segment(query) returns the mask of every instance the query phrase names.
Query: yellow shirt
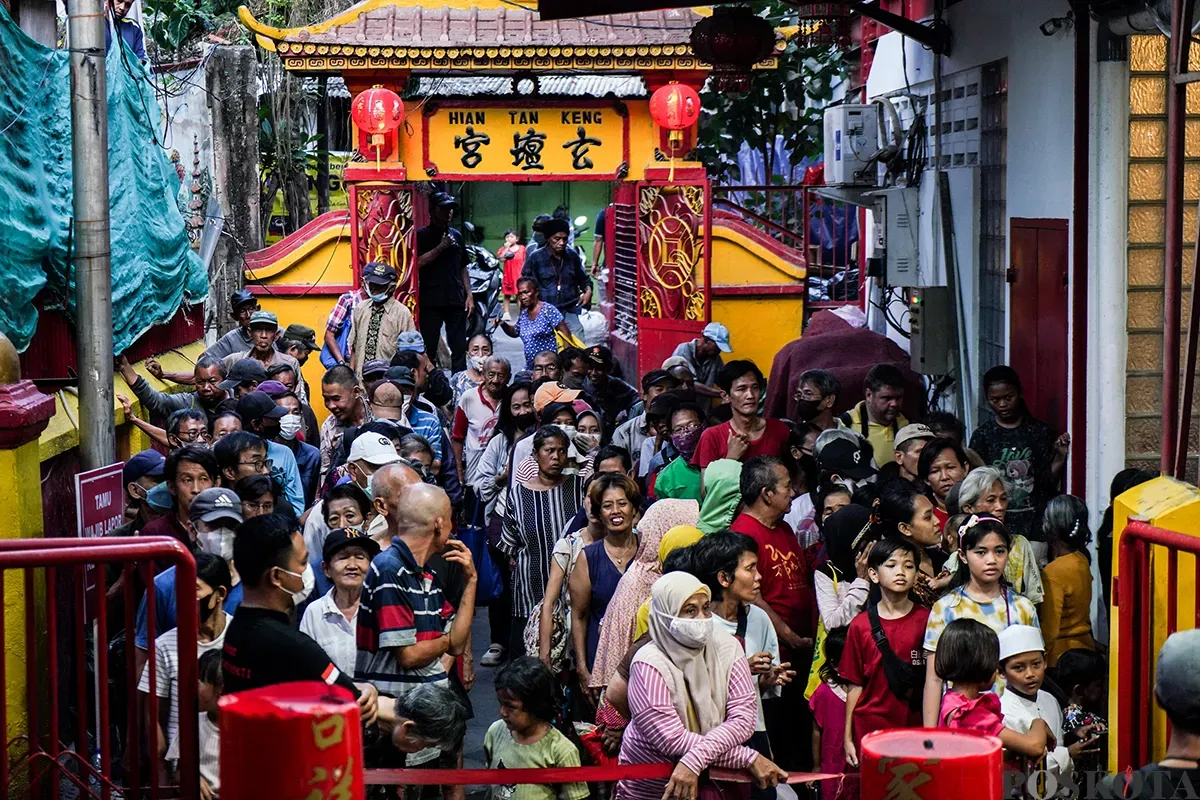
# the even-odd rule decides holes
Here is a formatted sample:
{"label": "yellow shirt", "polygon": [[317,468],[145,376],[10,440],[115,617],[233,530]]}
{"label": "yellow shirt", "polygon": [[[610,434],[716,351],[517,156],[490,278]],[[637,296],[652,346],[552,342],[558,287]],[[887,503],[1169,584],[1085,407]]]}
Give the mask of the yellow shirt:
{"label": "yellow shirt", "polygon": [[1043,569],[1044,598],[1039,609],[1048,665],[1054,667],[1062,654],[1073,648],[1095,649],[1090,620],[1092,592],[1092,576],[1088,560],[1078,551],[1057,558]]}
{"label": "yellow shirt", "polygon": [[[874,459],[879,468],[894,461],[895,436],[899,429],[909,424],[903,415],[898,415],[896,420],[891,426],[868,421],[866,437],[871,443],[874,449]],[[865,402],[860,402],[847,413],[849,420],[845,427],[859,433],[863,433],[862,416],[866,414]]]}

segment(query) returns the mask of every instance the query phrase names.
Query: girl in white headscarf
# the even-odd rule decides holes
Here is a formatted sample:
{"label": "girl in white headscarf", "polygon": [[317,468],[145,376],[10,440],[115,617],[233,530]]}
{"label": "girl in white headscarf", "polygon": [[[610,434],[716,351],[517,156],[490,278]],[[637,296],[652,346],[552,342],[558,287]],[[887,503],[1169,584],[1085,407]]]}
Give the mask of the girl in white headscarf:
{"label": "girl in white headscarf", "polygon": [[623,764],[679,762],[669,780],[631,780],[618,783],[618,800],[684,800],[720,796],[714,786],[700,787],[698,775],[711,766],[748,771],[760,788],[773,787],[787,775],[768,759],[743,744],[754,734],[757,710],[757,690],[740,643],[727,632],[713,626],[709,609],[710,591],[699,579],[687,573],[673,572],[658,579],[652,587],[649,623],[650,642],[637,651],[631,664],[628,694],[631,720],[622,740],[619,761]]}

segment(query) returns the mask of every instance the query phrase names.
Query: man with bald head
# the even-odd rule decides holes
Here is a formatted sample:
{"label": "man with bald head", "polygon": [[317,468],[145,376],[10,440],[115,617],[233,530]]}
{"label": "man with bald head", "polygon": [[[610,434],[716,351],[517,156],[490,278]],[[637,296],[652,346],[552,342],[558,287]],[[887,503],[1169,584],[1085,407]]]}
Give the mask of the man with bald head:
{"label": "man with bald head", "polygon": [[[445,662],[464,653],[468,645],[476,595],[477,575],[469,549],[462,542],[451,539],[453,525],[450,499],[442,489],[421,482],[412,469],[394,463],[377,471],[371,480],[377,510],[388,518],[388,531],[394,535],[389,547],[374,558],[364,585],[357,624],[358,656],[356,678],[372,683],[383,694],[401,696],[419,684],[449,685]],[[461,570],[464,585],[456,607],[448,601],[444,585],[429,563],[439,554],[445,562]]]}

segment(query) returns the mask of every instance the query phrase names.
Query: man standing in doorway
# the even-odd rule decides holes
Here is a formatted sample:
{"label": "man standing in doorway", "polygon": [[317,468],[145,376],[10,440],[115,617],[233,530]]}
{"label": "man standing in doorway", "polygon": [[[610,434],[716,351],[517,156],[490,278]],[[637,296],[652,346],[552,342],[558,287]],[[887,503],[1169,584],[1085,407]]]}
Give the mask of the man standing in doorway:
{"label": "man standing in doorway", "polygon": [[572,333],[582,340],[585,334],[580,317],[581,308],[589,304],[592,296],[592,285],[590,277],[585,270],[577,252],[567,246],[571,228],[568,220],[551,218],[543,223],[542,230],[546,238],[546,245],[530,255],[528,250],[521,277],[536,279],[540,288],[540,296],[543,301],[552,304],[559,310]]}
{"label": "man standing in doorway", "polygon": [[893,462],[897,432],[909,423],[900,413],[905,393],[905,379],[903,373],[895,366],[888,364],[878,364],[868,372],[864,382],[865,400],[841,416],[841,423],[858,432],[873,444],[877,466]]}
{"label": "man standing in doorway", "polygon": [[417,231],[419,279],[419,319],[426,352],[436,354],[441,328],[445,324],[447,340],[452,356],[452,372],[466,370],[466,321],[473,308],[467,265],[467,253],[460,233],[449,226],[459,205],[449,193],[437,192],[430,197],[430,224]]}

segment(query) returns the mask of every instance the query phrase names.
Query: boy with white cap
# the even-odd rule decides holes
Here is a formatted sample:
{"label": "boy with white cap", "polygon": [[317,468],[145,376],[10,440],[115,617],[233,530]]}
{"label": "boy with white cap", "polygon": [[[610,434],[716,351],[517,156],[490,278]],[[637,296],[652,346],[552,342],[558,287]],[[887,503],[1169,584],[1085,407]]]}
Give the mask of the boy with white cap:
{"label": "boy with white cap", "polygon": [[1062,711],[1056,699],[1041,688],[1045,678],[1046,666],[1044,641],[1038,627],[1024,625],[1011,625],[999,633],[999,649],[1000,667],[1006,682],[1001,701],[1004,725],[1019,733],[1027,733],[1037,718],[1045,721],[1058,745],[1046,752],[1046,770],[1056,774],[1069,774],[1073,769],[1072,753],[1064,744]]}

